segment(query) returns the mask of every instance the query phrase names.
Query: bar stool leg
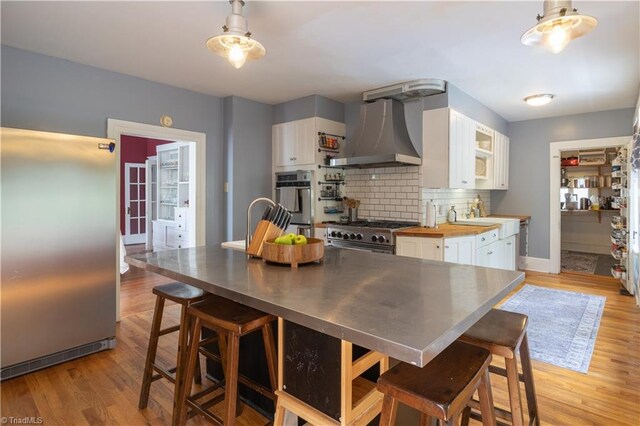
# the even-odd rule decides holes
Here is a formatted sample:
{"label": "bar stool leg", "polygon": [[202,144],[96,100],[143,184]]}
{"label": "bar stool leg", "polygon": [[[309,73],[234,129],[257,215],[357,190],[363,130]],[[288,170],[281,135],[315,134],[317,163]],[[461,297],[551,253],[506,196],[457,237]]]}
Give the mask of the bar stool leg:
{"label": "bar stool leg", "polygon": [[478,390],[483,426],[495,426],[496,422],[490,381],[489,370],[486,369],[480,381],[480,384]]}
{"label": "bar stool leg", "polygon": [[148,344],[147,355],[143,377],[139,402],[139,409],[143,409],[147,407],[148,403],[150,389],[153,373],[153,365],[155,362],[159,337],[159,333],[161,326],[165,300],[163,297],[158,296],[157,295],[150,336]]}
{"label": "bar stool leg", "polygon": [[189,345],[189,349],[186,355],[181,361],[183,361],[181,371],[182,380],[180,382],[178,394],[178,402],[174,409],[173,424],[182,426],[186,424],[188,411],[187,399],[191,394],[192,387],[195,369],[196,360],[199,352],[199,343],[201,336],[201,322],[200,318],[197,318],[191,323],[189,328],[191,332],[192,339]]}
{"label": "bar stool leg", "polygon": [[398,405],[398,401],[394,398],[388,395],[384,395],[382,407],[381,411],[380,426],[395,426]]}
{"label": "bar stool leg", "polygon": [[235,424],[236,412],[236,402],[238,387],[238,375],[239,353],[239,335],[235,333],[227,333],[227,362],[225,394],[225,404],[226,408],[224,424],[226,426],[231,426]]}
{"label": "bar stool leg", "polygon": [[518,364],[515,352],[512,358],[505,358],[505,363],[507,376],[508,390],[509,395],[513,426],[523,426],[524,422],[520,391],[519,381]]}
{"label": "bar stool leg", "polygon": [[272,327],[271,324],[266,324],[262,329],[263,338],[263,342],[265,350],[271,388],[274,393],[277,388],[277,358]]}
{"label": "bar stool leg", "polygon": [[[181,351],[188,350],[188,343],[192,337],[191,332],[188,327],[180,327],[179,332],[178,342],[177,366],[179,366],[181,357]],[[202,383],[202,377],[200,363],[200,357],[198,356],[196,363],[194,380],[196,384],[201,385]],[[181,315],[180,324],[186,324],[186,308],[188,307],[183,305],[181,308]],[[177,378],[177,372],[176,375]],[[177,389],[177,383],[176,386]]]}
{"label": "bar stool leg", "polygon": [[537,407],[537,401],[535,391],[535,387],[533,379],[533,373],[528,344],[527,334],[525,333],[520,346],[520,356],[522,365],[525,390],[527,401],[527,405],[529,414],[530,424],[532,419],[535,419],[533,423],[536,426],[540,426],[540,422]]}

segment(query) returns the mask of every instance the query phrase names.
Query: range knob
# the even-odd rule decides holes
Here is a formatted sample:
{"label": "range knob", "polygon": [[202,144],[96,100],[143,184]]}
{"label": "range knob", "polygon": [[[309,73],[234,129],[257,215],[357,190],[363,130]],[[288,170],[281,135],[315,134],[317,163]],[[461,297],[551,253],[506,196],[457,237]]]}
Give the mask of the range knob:
{"label": "range knob", "polygon": [[351,240],[355,240],[356,239],[356,235],[353,233],[352,232],[349,236]]}
{"label": "range knob", "polygon": [[349,238],[349,234],[345,233],[343,236],[344,240],[348,240]]}
{"label": "range knob", "polygon": [[372,243],[373,242],[377,242],[378,241],[378,237],[377,235],[373,235],[371,238]]}
{"label": "range knob", "polygon": [[330,235],[332,236],[330,237],[336,237],[336,232],[334,231],[332,231]]}
{"label": "range knob", "polygon": [[363,235],[359,233],[356,235],[356,237],[358,240],[362,240],[363,239]]}
{"label": "range knob", "polygon": [[336,236],[338,237],[336,238],[342,238],[342,234],[341,232],[337,232]]}
{"label": "range knob", "polygon": [[379,236],[378,238],[378,242],[383,243],[385,242],[385,237],[383,236]]}

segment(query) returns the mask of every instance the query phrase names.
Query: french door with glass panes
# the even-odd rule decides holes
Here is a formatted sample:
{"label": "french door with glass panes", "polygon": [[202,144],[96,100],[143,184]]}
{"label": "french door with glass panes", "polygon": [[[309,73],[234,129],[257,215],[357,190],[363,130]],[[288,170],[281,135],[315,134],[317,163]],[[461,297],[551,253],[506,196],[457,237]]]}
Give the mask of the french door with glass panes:
{"label": "french door with glass panes", "polygon": [[124,206],[125,210],[125,235],[123,235],[124,244],[140,244],[146,242],[146,168],[144,163],[125,163],[125,202]]}

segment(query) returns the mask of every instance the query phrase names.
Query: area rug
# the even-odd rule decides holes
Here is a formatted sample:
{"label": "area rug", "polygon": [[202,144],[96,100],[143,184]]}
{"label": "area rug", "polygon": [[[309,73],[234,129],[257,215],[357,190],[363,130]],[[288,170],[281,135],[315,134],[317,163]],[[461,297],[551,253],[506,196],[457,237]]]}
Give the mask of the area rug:
{"label": "area rug", "polygon": [[529,319],[527,331],[531,358],[582,373],[587,373],[592,355],[597,334],[606,299],[605,297],[573,292],[551,289],[525,284],[523,288],[507,300],[499,309],[528,315]]}
{"label": "area rug", "polygon": [[594,274],[597,266],[598,256],[593,254],[568,251],[563,250],[561,253],[561,272],[576,272],[590,274]]}

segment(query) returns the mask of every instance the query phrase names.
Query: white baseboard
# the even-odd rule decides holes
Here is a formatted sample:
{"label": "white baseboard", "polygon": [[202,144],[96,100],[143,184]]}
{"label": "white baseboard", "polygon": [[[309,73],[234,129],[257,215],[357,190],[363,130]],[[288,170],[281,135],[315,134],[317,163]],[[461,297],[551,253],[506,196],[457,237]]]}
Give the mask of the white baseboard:
{"label": "white baseboard", "polygon": [[549,273],[550,259],[520,256],[519,261],[519,269],[524,270],[539,272]]}

